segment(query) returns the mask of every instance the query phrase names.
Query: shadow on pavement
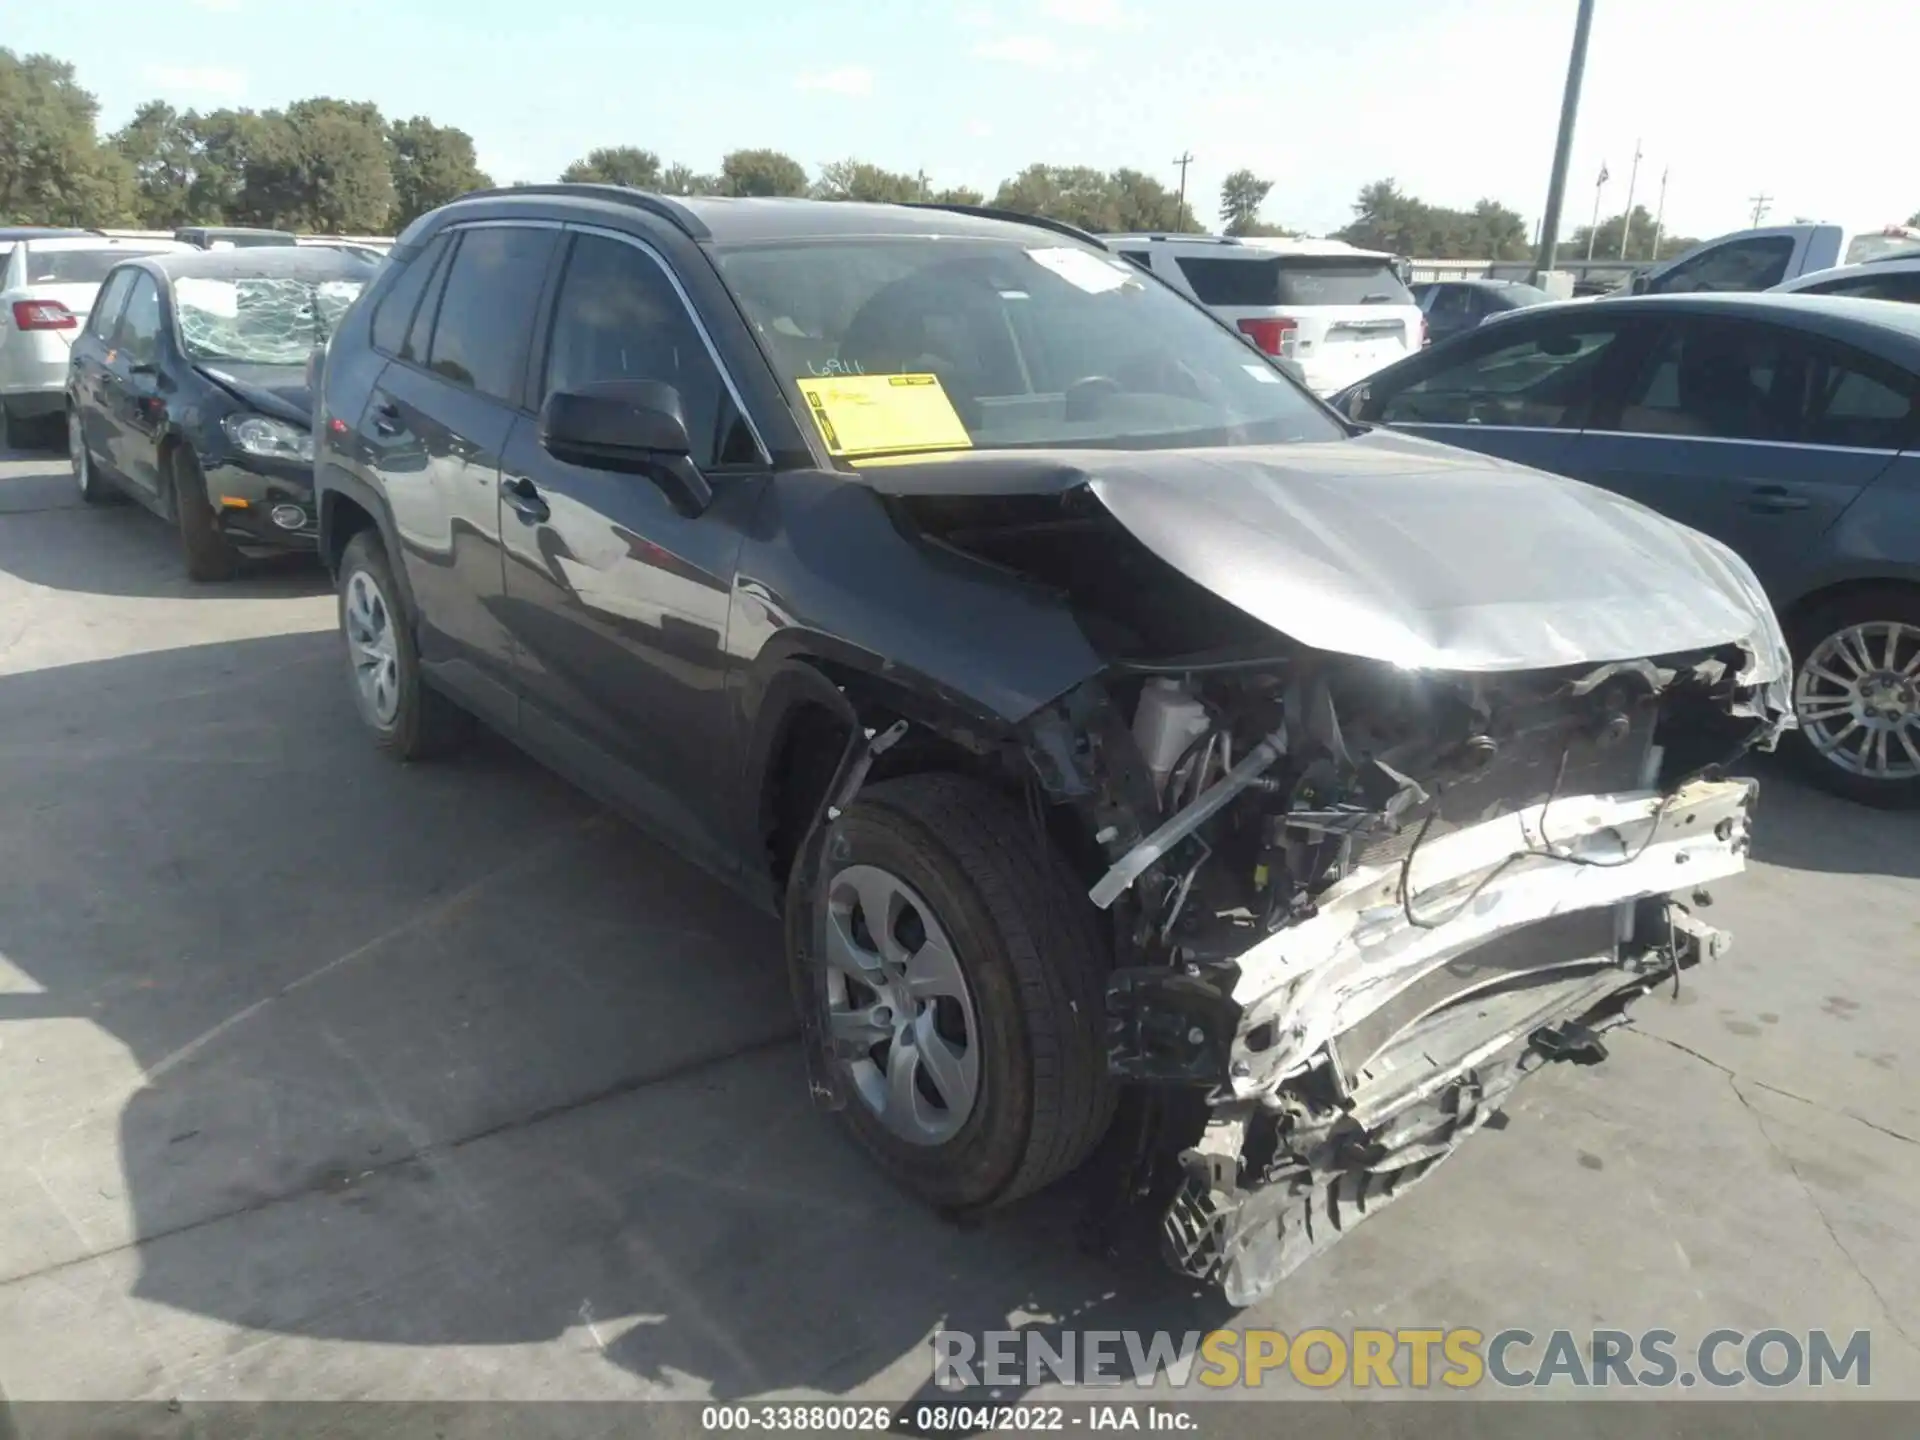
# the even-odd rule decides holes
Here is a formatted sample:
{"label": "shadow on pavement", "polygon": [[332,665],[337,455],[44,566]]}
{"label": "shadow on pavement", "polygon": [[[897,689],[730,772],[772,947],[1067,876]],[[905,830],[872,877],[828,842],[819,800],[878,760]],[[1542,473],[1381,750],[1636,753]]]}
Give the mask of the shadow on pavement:
{"label": "shadow on pavement", "polygon": [[1751,772],[1761,780],[1762,792],[1755,818],[1753,857],[1760,862],[1807,871],[1920,878],[1920,812],[1876,810],[1818,790],[1799,777],[1783,755],[1752,756]]}
{"label": "shadow on pavement", "polygon": [[[0,516],[20,520],[0,530],[0,572],[38,586],[62,591],[123,596],[219,599],[289,598],[330,592],[332,580],[311,554],[283,554],[246,561],[236,580],[217,584],[197,584],[186,579],[175,532],[169,524],[129,499],[94,507],[80,500],[64,456],[14,452],[0,452],[0,461],[44,461],[29,472],[0,478]],[[86,527],[85,543],[61,543],[42,526]]]}
{"label": "shadow on pavement", "polygon": [[[9,1141],[15,1157],[69,1157],[35,1172],[46,1201],[0,1166],[0,1202],[54,1208],[68,1223],[0,1229],[0,1281],[24,1298],[35,1278],[116,1251],[138,1298],[224,1326],[191,1328],[198,1358],[73,1379],[136,1394],[217,1365],[230,1378],[273,1336],[313,1337],[412,1347],[528,1345],[577,1332],[581,1352],[674,1393],[732,1399],[806,1386],[841,1393],[882,1376],[903,1395],[928,1379],[922,1336],[939,1325],[1208,1329],[1226,1314],[1148,1264],[1119,1269],[1074,1249],[1072,1194],[1050,1194],[969,1230],[942,1221],[888,1188],[807,1102],[774,923],[495,741],[443,766],[394,766],[365,744],[337,675],[331,636],[303,635],[202,646],[0,678],[0,852],[15,898],[0,911],[0,952],[43,993],[0,993],[0,1034],[45,1044],[35,1064],[22,1042],[0,1049],[0,1082],[27,1123]],[[87,1325],[21,1310],[16,1330]],[[36,1290],[34,1304],[70,1304],[65,1283]],[[560,1384],[523,1359],[521,1383]],[[92,1027],[26,1028],[68,1016]]]}

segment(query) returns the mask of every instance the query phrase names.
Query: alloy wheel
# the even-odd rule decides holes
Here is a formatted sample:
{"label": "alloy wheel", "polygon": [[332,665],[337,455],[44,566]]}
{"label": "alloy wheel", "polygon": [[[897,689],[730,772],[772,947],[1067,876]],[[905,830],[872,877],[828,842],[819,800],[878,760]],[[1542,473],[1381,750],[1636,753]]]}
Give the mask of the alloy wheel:
{"label": "alloy wheel", "polygon": [[854,1087],[860,1099],[890,1133],[910,1144],[933,1147],[949,1140],[963,1127],[980,1097],[980,1031],[966,977],[950,939],[925,900],[897,876],[875,866],[853,865],[834,873],[827,887],[827,1025],[840,1055],[847,1057]]}
{"label": "alloy wheel", "polygon": [[348,578],[344,620],[350,660],[359,696],[370,717],[382,728],[392,726],[400,704],[397,648],[392,610],[374,577],[363,569],[355,569]]}
{"label": "alloy wheel", "polygon": [[1795,709],[1806,739],[1824,759],[1850,774],[1877,781],[1899,781],[1920,778],[1920,627],[1895,621],[1869,621],[1849,626],[1828,636],[1811,651],[1795,679]]}

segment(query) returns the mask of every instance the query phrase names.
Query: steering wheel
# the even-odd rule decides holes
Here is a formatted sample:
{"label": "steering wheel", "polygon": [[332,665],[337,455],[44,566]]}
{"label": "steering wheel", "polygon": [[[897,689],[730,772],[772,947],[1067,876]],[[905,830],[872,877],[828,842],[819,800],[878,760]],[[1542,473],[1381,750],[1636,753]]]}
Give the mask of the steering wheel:
{"label": "steering wheel", "polygon": [[1116,378],[1104,375],[1091,375],[1072,382],[1064,392],[1066,419],[1071,420],[1084,420],[1093,418],[1098,414],[1104,399],[1124,393],[1124,387]]}

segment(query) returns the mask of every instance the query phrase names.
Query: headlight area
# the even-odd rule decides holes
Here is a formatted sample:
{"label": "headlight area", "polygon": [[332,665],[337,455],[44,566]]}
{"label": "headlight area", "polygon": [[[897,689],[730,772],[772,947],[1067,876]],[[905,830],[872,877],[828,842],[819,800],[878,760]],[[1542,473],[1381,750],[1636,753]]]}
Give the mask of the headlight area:
{"label": "headlight area", "polygon": [[246,454],[263,458],[310,464],[314,456],[312,434],[304,427],[259,414],[230,415],[221,422],[224,432],[235,447]]}

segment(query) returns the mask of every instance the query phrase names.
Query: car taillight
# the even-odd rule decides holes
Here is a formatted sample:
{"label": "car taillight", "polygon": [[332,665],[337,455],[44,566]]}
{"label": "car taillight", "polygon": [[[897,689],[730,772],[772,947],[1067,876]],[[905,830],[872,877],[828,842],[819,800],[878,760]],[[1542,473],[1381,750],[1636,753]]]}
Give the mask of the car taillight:
{"label": "car taillight", "polygon": [[78,317],[60,302],[45,300],[23,300],[13,302],[12,310],[14,325],[21,331],[62,330],[74,328],[78,323]]}
{"label": "car taillight", "polygon": [[1297,321],[1289,318],[1248,318],[1237,321],[1237,328],[1251,339],[1262,352],[1275,357],[1293,354]]}

